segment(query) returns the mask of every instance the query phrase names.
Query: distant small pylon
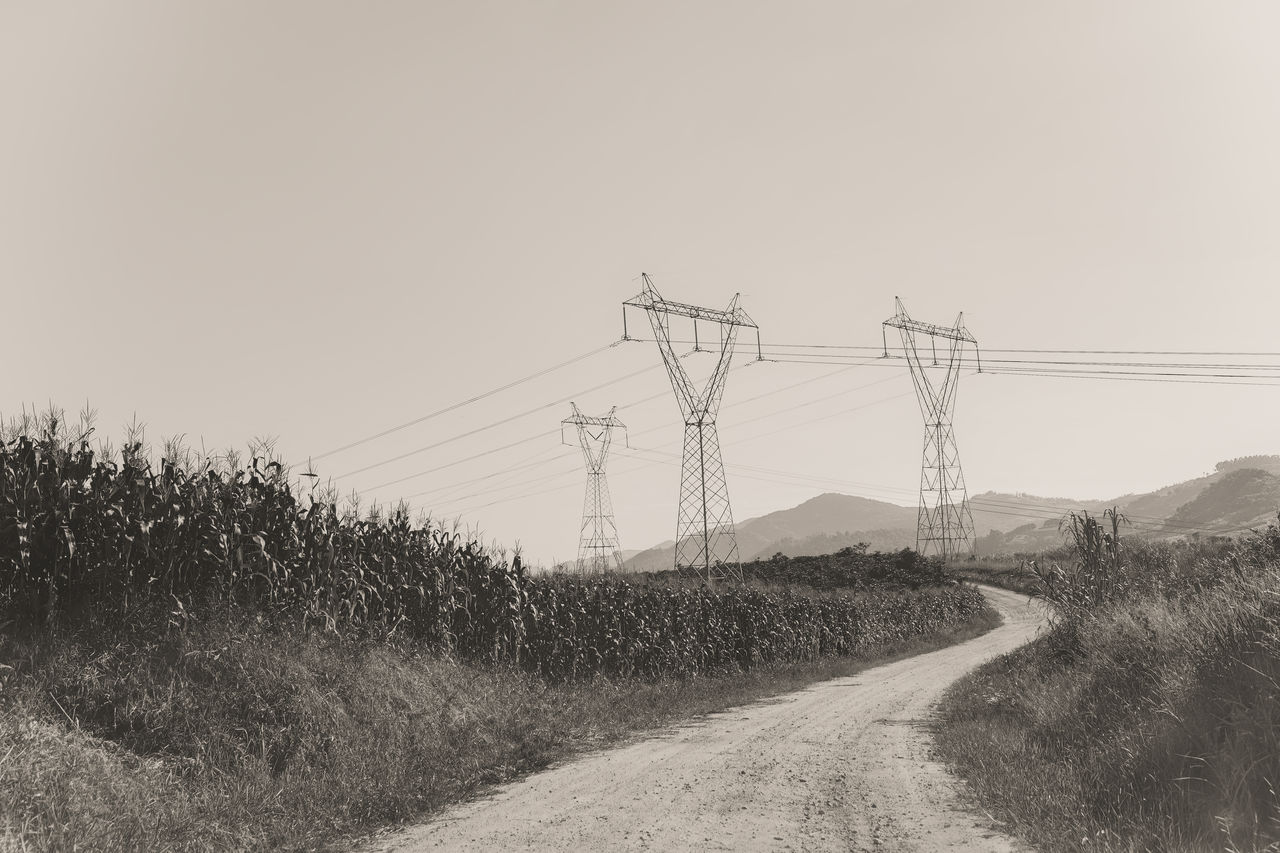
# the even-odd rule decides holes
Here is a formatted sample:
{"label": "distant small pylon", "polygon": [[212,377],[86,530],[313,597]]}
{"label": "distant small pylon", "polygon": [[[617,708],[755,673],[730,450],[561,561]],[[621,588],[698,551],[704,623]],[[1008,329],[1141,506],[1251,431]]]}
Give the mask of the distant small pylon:
{"label": "distant small pylon", "polygon": [[577,568],[581,573],[595,573],[623,570],[619,540],[605,470],[613,429],[626,427],[615,417],[616,405],[603,418],[583,415],[575,403],[571,403],[572,416],[562,421],[562,425],[575,424],[586,464],[588,476],[583,510]]}
{"label": "distant small pylon", "polygon": [[[972,551],[975,544],[975,532],[953,428],[953,415],[964,344],[973,344],[981,371],[976,339],[964,328],[962,312],[951,328],[920,322],[909,317],[900,299],[895,297],[895,315],[882,324],[882,339],[884,327],[893,327],[899,330],[925,424],[916,548],[922,555],[931,553],[946,558]],[[944,354],[946,361],[941,383],[936,385],[929,379],[916,342],[916,333],[929,336],[931,366],[939,367],[937,339],[948,341]],[[884,343],[887,358],[887,338]]]}

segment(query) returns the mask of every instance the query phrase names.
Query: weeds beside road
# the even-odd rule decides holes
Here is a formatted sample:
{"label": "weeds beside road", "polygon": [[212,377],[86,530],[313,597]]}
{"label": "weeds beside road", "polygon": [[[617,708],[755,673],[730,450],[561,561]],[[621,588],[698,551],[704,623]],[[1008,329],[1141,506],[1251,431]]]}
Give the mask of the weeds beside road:
{"label": "weeds beside road", "polygon": [[1280,825],[1280,597],[1280,533],[1275,526],[1236,545],[1152,545],[1122,541],[1122,518],[1073,520],[1075,563],[1039,564],[1043,592],[1058,614],[1050,631],[1032,643],[985,666],[959,683],[944,703],[938,741],[941,754],[973,788],[984,807],[1041,850],[1178,851],[1276,849]]}
{"label": "weeds beside road", "polygon": [[0,709],[0,850],[311,850],[390,823],[423,817],[482,788],[538,769],[576,752],[614,743],[636,732],[849,674],[879,662],[957,642],[994,627],[995,614],[986,610],[926,635],[867,649],[857,655],[793,664],[772,664],[712,677],[592,679],[556,684],[510,666],[463,663],[410,647],[351,640],[230,614],[214,615],[190,625],[179,638],[130,629],[108,635],[16,634],[10,625],[0,650]]}
{"label": "weeds beside road", "polygon": [[89,446],[87,424],[70,434],[57,413],[0,437],[0,848],[111,850],[309,849],[343,836],[435,809],[484,785],[539,768],[575,750],[616,740],[627,733],[782,691],[987,628],[992,620],[978,591],[943,578],[938,563],[915,556],[850,554],[838,561],[845,582],[824,570],[822,592],[796,586],[633,583],[610,577],[542,576],[436,523],[412,523],[406,509],[340,509],[331,495],[298,487],[278,461],[196,458],[171,446],[153,463],[135,435],[116,454]]}

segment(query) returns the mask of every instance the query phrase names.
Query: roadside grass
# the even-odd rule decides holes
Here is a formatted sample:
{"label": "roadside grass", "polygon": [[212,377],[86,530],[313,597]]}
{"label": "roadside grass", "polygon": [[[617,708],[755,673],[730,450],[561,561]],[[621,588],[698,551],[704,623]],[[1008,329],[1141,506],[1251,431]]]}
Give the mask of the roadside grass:
{"label": "roadside grass", "polygon": [[250,616],[229,608],[193,618],[180,630],[150,622],[62,631],[0,621],[0,850],[168,851],[336,849],[377,828],[428,817],[444,806],[582,751],[605,746],[652,729],[970,638],[994,627],[999,617],[988,608],[963,624],[851,657],[678,679],[597,679],[555,685],[512,666],[465,663],[408,644],[346,638]]}
{"label": "roadside grass", "polygon": [[1092,590],[1113,590],[1088,606],[1060,610],[1051,629],[1032,643],[985,665],[958,682],[943,701],[936,738],[939,754],[967,781],[981,806],[1041,851],[1239,851],[1280,850],[1280,573],[1278,539],[1274,528],[1224,555],[1176,549],[1118,550],[1112,567],[1099,561],[1061,582],[1087,580]]}
{"label": "roadside grass", "polygon": [[945,572],[949,577],[973,583],[985,584],[1030,595],[1037,590],[1036,576],[1026,568],[1026,559],[1034,555],[1002,555],[967,559],[953,558],[946,563]]}

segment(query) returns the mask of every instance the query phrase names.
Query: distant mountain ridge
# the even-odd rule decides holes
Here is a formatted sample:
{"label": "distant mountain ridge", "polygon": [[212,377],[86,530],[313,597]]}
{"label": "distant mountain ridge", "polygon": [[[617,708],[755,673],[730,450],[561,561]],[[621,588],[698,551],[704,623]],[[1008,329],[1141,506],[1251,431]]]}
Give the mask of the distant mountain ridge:
{"label": "distant mountain ridge", "polygon": [[[823,537],[846,539],[851,530],[863,535],[850,538],[847,545],[868,540],[866,531],[874,529],[890,531],[888,537],[880,537],[894,549],[904,546],[891,544],[902,540],[908,530],[913,544],[917,510],[863,497],[827,493],[808,500],[797,506],[741,522],[735,526],[741,560],[748,560],[782,551],[790,556],[831,552],[814,550],[803,543],[823,541]],[[669,542],[641,552],[624,564],[628,570],[649,571],[671,568],[674,560],[674,543]],[[849,527],[851,520],[860,526]]]}
{"label": "distant mountain ridge", "polygon": [[[1097,513],[1114,506],[1130,518],[1134,532],[1170,538],[1202,531],[1210,533],[1264,525],[1280,510],[1280,455],[1245,456],[1218,463],[1211,474],[1144,493],[1127,494],[1110,500],[1047,498],[1020,493],[985,492],[970,497],[979,555],[1038,550],[1062,544],[1058,523],[1071,510]],[[780,552],[792,557],[831,553],[844,547],[867,541],[873,550],[896,550],[915,545],[917,507],[828,492],[789,508],[740,522],[736,527],[741,560],[766,558]],[[674,543],[669,541],[634,554],[624,564],[627,570],[646,571],[670,568],[674,559]]]}

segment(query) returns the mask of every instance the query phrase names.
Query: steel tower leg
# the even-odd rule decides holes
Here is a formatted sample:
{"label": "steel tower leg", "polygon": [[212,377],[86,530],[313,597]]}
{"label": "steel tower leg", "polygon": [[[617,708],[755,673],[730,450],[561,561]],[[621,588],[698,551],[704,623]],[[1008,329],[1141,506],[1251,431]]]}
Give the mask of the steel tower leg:
{"label": "steel tower leg", "polygon": [[736,536],[716,428],[713,423],[685,425],[675,559],[677,569],[695,572],[704,579],[713,580],[741,577]]}

